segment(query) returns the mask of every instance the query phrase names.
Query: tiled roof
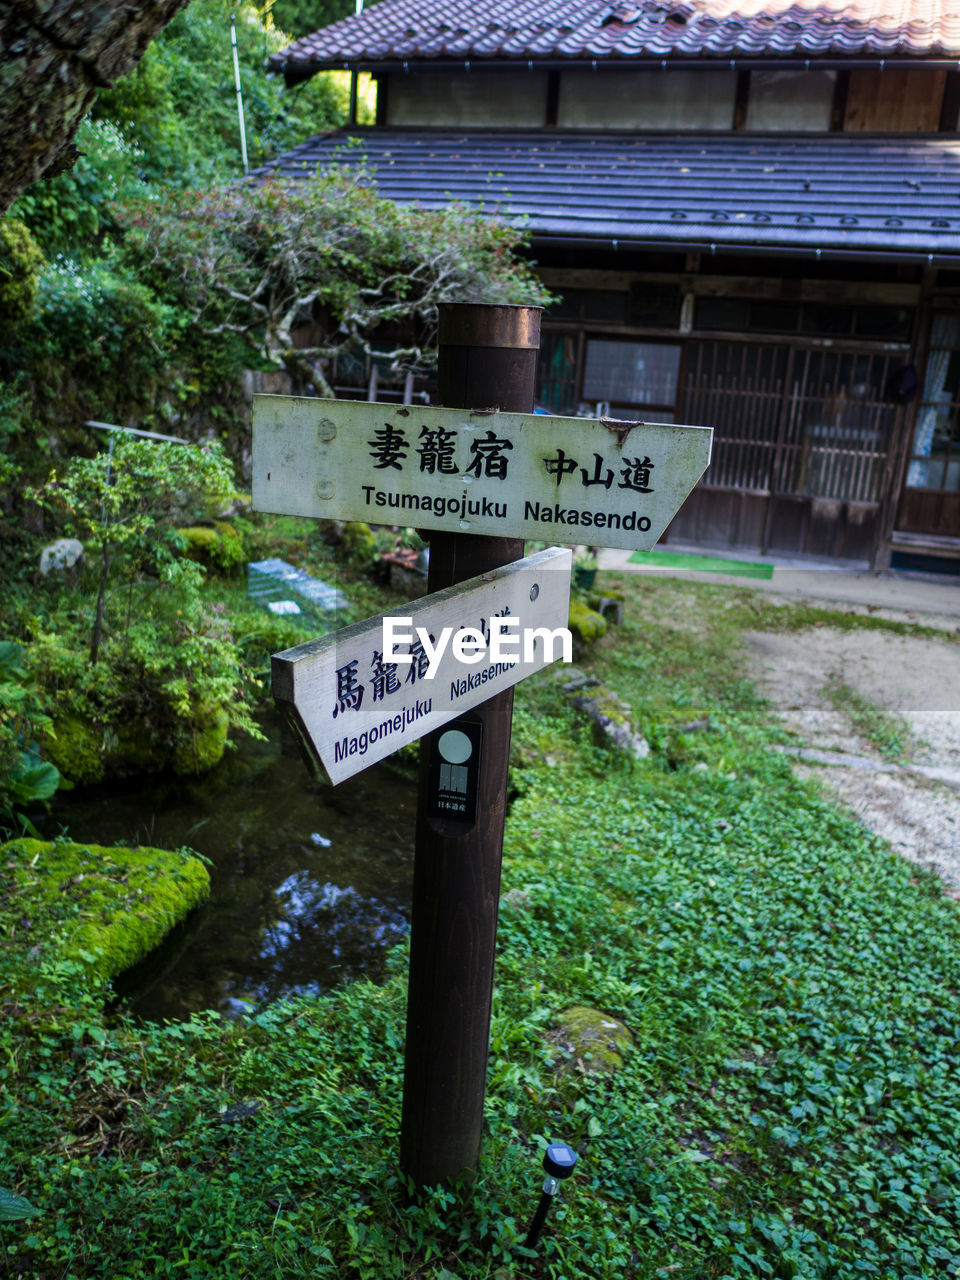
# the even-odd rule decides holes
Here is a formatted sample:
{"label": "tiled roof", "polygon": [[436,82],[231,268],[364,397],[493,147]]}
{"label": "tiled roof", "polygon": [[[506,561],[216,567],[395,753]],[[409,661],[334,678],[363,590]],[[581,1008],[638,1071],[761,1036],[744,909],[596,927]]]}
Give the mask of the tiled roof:
{"label": "tiled roof", "polygon": [[952,0],[472,0],[384,0],[301,39],[270,60],[274,67],[302,73],[330,65],[459,60],[577,60],[721,58],[805,59],[811,57],[937,58],[960,54],[960,1]]}
{"label": "tiled roof", "polygon": [[760,250],[768,252],[960,256],[960,142],[931,137],[850,135],[713,135],[451,132],[377,129],[349,131],[360,143],[347,146],[346,132],[318,136],[287,152],[259,175],[304,176],[332,163],[368,163],[382,195],[432,208],[457,200],[526,223],[537,242],[575,241],[642,247]]}

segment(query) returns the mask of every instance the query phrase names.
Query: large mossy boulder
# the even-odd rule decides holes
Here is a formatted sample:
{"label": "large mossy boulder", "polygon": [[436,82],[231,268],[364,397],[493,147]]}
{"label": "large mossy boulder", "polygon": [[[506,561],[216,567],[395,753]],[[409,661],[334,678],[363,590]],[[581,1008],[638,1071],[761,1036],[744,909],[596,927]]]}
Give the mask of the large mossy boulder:
{"label": "large mossy boulder", "polygon": [[217,765],[225,753],[229,731],[229,715],[222,706],[197,710],[192,719],[170,726],[165,734],[150,734],[140,722],[98,726],[70,716],[54,720],[54,735],[44,741],[44,756],[72,783],[87,785],[111,778],[170,772],[180,775],[199,774]]}
{"label": "large mossy boulder", "polygon": [[185,732],[187,737],[173,749],[171,764],[174,772],[180,775],[198,774],[215,766],[221,759],[226,748],[229,728],[229,718],[227,712],[220,706],[197,718]]}
{"label": "large mossy boulder", "polygon": [[3,912],[16,916],[15,945],[36,958],[71,960],[81,963],[93,979],[110,979],[144,958],[178,922],[209,895],[210,879],[206,865],[188,849],[171,851],[154,848],[105,847],[64,840],[50,842],[23,838],[0,845],[0,871],[8,890]]}

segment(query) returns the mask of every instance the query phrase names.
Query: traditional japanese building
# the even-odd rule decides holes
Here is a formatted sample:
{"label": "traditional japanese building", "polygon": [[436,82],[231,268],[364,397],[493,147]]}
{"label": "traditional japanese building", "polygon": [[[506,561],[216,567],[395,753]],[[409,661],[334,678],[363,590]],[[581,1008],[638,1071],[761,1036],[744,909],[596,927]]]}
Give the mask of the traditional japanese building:
{"label": "traditional japanese building", "polygon": [[367,163],[383,195],[432,207],[455,199],[526,222],[541,276],[562,299],[544,318],[539,397],[547,410],[714,426],[714,459],[705,477],[671,526],[670,537],[708,545],[928,568],[960,567],[960,15],[940,0],[638,0],[386,0],[294,43],[272,61],[291,83],[331,68],[373,73],[377,86],[377,124],[310,138],[276,163],[291,179],[331,162]]}

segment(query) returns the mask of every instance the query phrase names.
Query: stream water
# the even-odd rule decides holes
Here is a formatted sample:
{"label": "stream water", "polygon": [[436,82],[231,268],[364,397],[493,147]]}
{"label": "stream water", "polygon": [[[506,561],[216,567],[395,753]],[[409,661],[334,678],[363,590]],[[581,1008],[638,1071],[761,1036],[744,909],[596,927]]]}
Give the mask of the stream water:
{"label": "stream water", "polygon": [[219,767],[198,778],[163,778],[66,794],[57,800],[49,826],[54,833],[64,826],[72,838],[93,843],[191,847],[211,859],[212,895],[142,963],[119,978],[114,985],[128,1008],[146,1020],[179,1019],[200,1008],[239,1012],[291,993],[316,993],[362,974],[380,976],[385,952],[408,931],[416,802],[415,784],[378,765],[332,789],[312,781],[279,719],[271,715],[261,722],[267,741],[243,740]]}

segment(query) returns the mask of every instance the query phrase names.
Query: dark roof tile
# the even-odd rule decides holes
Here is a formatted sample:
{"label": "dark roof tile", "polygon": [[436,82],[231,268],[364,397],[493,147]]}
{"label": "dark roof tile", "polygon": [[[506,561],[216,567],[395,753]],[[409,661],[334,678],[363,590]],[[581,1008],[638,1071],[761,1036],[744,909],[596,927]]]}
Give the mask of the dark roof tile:
{"label": "dark roof tile", "polygon": [[299,177],[335,162],[354,166],[365,158],[383,196],[434,207],[456,200],[526,222],[536,241],[550,238],[710,246],[801,252],[811,250],[934,255],[960,258],[960,142],[931,138],[854,135],[625,135],[566,133],[425,132],[380,129],[351,131],[363,145],[346,147],[347,134],[319,135],[284,155],[258,176]]}

